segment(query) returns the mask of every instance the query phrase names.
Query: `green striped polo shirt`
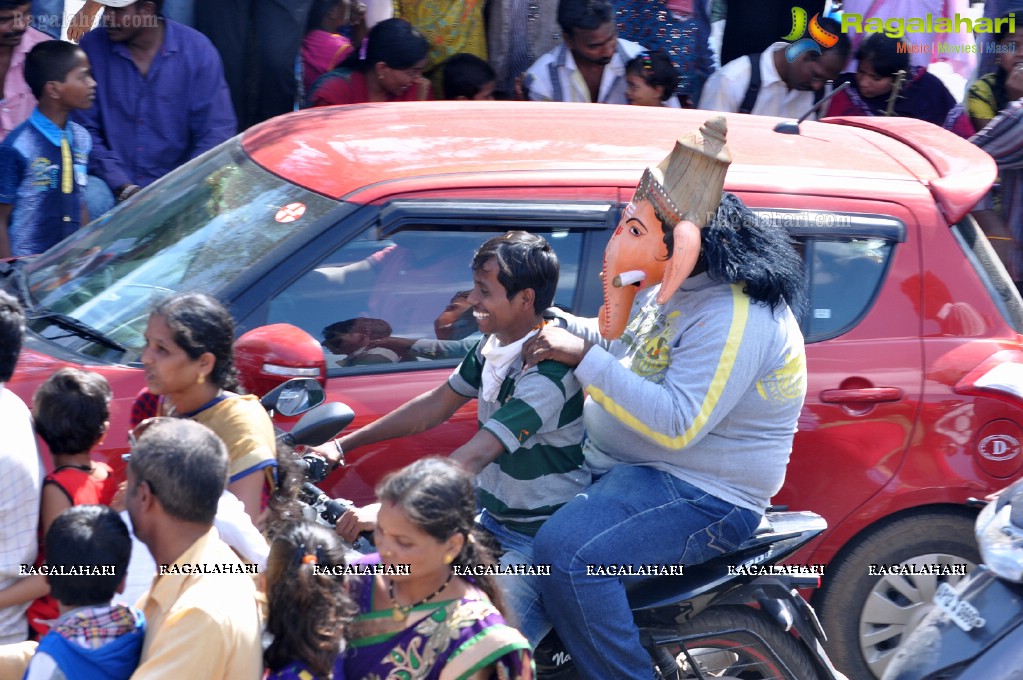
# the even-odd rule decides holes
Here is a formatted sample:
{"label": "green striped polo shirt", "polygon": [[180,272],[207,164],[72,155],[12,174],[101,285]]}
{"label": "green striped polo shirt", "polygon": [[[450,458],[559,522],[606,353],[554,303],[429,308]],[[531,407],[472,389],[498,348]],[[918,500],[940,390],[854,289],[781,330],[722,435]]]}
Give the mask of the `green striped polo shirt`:
{"label": "green striped polo shirt", "polygon": [[544,521],[556,510],[591,484],[591,475],[585,467],[582,450],[584,394],[570,367],[554,361],[546,361],[523,371],[521,359],[516,359],[502,384],[496,402],[479,399],[484,359],[480,351],[485,341],[480,341],[449,378],[448,384],[458,394],[478,400],[478,425],[494,435],[503,445],[504,451],[476,476],[480,504],[495,519],[510,529],[534,536]]}

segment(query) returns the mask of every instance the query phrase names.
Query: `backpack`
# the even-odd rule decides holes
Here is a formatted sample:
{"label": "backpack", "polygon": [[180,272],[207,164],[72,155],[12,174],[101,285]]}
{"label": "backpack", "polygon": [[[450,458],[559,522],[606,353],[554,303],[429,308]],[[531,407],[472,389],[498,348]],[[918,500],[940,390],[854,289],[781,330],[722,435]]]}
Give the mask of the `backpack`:
{"label": "backpack", "polygon": [[[760,64],[762,53],[756,53],[747,56],[751,64],[751,70],[750,81],[739,109],[738,112],[747,114],[751,113],[755,105],[761,87],[762,79]],[[822,89],[814,91],[814,105],[820,102],[824,95],[823,87]]]}

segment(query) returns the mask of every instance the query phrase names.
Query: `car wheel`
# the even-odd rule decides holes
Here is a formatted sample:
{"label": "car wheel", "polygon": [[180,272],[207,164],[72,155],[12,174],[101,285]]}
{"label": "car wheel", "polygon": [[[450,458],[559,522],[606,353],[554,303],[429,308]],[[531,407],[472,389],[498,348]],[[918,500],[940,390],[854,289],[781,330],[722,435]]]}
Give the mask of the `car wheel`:
{"label": "car wheel", "polygon": [[852,678],[879,678],[908,634],[932,607],[933,594],[941,582],[953,585],[965,577],[957,574],[872,574],[871,568],[887,567],[890,572],[893,565],[946,565],[970,572],[980,559],[973,532],[975,518],[970,512],[949,510],[924,512],[891,521],[867,535],[846,555],[828,565],[817,603],[823,626],[829,639],[827,650],[836,666]]}
{"label": "car wheel", "polygon": [[[783,630],[763,612],[745,606],[729,606],[708,609],[679,625],[675,632],[681,640],[665,640],[654,649],[655,661],[659,674],[654,676],[670,680],[681,680],[693,678],[709,678],[735,680],[783,679],[788,680],[815,680],[820,677],[816,666],[809,653],[793,634]],[[688,659],[681,647],[683,641],[689,654]],[[695,662],[697,668],[693,668],[690,659]]]}

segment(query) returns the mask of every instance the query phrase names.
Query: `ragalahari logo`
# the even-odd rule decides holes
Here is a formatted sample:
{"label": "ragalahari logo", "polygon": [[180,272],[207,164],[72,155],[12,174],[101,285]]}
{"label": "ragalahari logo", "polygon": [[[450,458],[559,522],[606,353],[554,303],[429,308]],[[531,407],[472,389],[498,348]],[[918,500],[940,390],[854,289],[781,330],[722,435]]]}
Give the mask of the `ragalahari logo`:
{"label": "ragalahari logo", "polygon": [[[822,48],[827,49],[837,44],[838,40],[837,35],[821,27],[819,21],[819,14],[815,14],[808,23],[806,9],[794,6],[791,10],[792,16],[792,27],[790,33],[782,39],[790,42],[785,51],[785,55],[789,63],[795,62],[804,52],[812,51],[821,54]],[[809,37],[803,37],[808,30]]]}

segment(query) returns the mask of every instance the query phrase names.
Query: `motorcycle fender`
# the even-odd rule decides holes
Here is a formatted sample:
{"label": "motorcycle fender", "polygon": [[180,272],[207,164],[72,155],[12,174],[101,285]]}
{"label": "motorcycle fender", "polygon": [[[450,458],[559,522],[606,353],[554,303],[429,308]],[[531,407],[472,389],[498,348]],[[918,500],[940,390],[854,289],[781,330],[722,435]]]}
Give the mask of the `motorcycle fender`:
{"label": "motorcycle fender", "polygon": [[729,591],[711,603],[708,608],[721,605],[740,605],[758,607],[777,623],[782,630],[788,632],[791,627],[795,629],[801,641],[821,667],[829,670],[834,677],[840,677],[826,653],[821,642],[827,639],[812,607],[796,592],[778,576],[764,576]]}
{"label": "motorcycle fender", "polygon": [[936,606],[925,616],[894,657],[885,676],[894,680],[912,680],[929,677],[953,668],[960,672],[958,677],[997,680],[1023,677],[1023,586],[1000,579],[985,566],[981,566],[955,587],[960,598],[974,606],[985,620],[984,625],[967,632],[958,627],[945,612]]}
{"label": "motorcycle fender", "polygon": [[1013,631],[989,648],[973,663],[964,669],[960,677],[967,678],[983,678],[987,680],[1023,680],[1023,628],[1017,626]]}

